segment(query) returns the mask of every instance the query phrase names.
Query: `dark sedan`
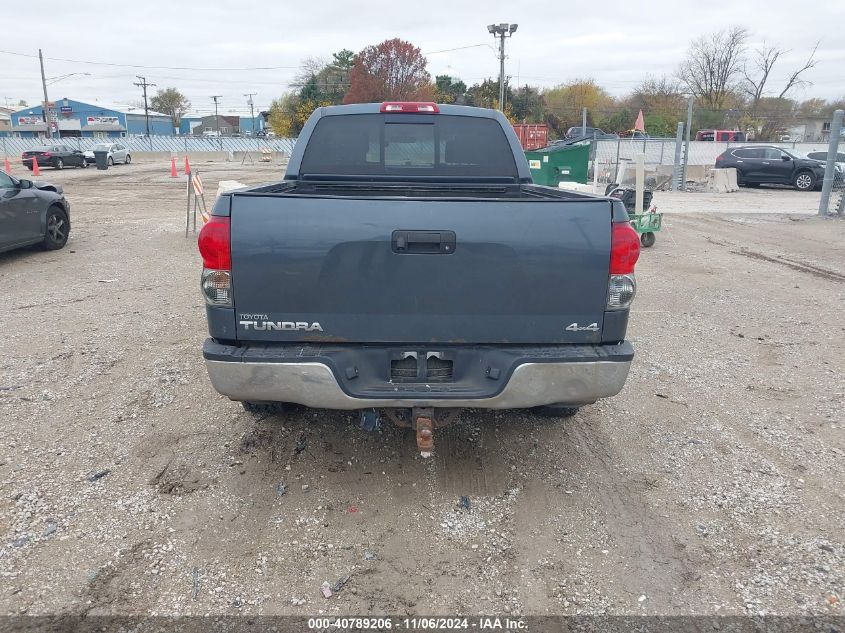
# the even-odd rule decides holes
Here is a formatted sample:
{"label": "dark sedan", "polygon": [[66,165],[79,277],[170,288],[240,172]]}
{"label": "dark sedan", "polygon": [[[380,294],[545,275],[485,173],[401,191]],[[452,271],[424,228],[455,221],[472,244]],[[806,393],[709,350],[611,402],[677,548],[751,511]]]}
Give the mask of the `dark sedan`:
{"label": "dark sedan", "polygon": [[47,183],[13,178],[0,170],[0,252],[37,244],[47,250],[61,249],[67,242],[70,230],[70,206],[65,198],[61,187]]}
{"label": "dark sedan", "polygon": [[802,191],[810,191],[822,185],[825,166],[821,161],[812,159],[793,149],[785,149],[773,146],[758,145],[734,147],[718,156],[715,163],[715,168],[735,168],[737,173],[737,185],[755,187],[761,184],[789,184]]}
{"label": "dark sedan", "polygon": [[38,146],[23,153],[21,157],[21,163],[31,171],[33,170],[33,160],[37,161],[39,167],[53,167],[57,169],[62,169],[66,166],[74,166],[84,168],[88,166],[83,152],[69,148],[65,145],[48,145]]}

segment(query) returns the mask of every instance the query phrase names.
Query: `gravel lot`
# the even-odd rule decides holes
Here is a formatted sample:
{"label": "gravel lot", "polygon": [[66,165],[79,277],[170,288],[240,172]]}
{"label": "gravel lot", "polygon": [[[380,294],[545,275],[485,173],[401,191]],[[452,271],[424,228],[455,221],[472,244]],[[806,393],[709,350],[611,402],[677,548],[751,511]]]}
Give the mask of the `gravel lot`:
{"label": "gravel lot", "polygon": [[[465,411],[457,423],[435,434],[436,457],[420,459],[411,432],[389,426],[367,435],[352,414],[314,410],[257,420],[211,390],[199,351],[206,334],[194,238],[184,239],[185,181],[169,179],[169,164],[141,164],[108,170],[45,170],[42,178],[63,183],[72,205],[73,236],[65,250],[49,253],[31,250],[0,255],[0,323],[0,612],[11,614],[283,614],[352,613],[425,614],[842,614],[845,597],[845,500],[843,496],[845,365],[845,222],[811,217],[818,195],[781,190],[744,190],[735,194],[654,194],[660,211],[675,212],[637,267],[640,287],[629,331],[638,353],[625,392],[561,422],[516,411]],[[279,178],[279,167],[217,163],[197,165],[212,196],[220,178],[255,183]],[[344,584],[329,600],[319,592],[323,582]]]}

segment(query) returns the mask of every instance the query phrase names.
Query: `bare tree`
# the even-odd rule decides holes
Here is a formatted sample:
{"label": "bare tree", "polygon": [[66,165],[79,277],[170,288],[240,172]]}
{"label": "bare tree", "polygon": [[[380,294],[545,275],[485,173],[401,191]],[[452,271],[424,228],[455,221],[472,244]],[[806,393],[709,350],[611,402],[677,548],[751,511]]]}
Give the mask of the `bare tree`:
{"label": "bare tree", "polygon": [[801,78],[802,73],[814,67],[817,63],[815,56],[819,45],[818,41],[803,66],[792,72],[779,96],[782,99],[791,89],[800,85],[809,85],[809,82]]}
{"label": "bare tree", "polygon": [[765,87],[771,73],[778,59],[784,51],[775,46],[767,46],[764,40],[761,48],[755,49],[753,57],[750,63],[746,63],[743,69],[744,83],[743,90],[750,98],[752,102],[752,112],[756,112],[757,106],[764,93]]}
{"label": "bare tree", "polygon": [[744,27],[736,26],[728,30],[722,30],[708,36],[699,37],[690,44],[686,58],[681,64],[677,72],[678,77],[692,94],[699,98],[704,105],[712,109],[722,109],[728,95],[732,90],[735,78],[742,72],[748,30]]}
{"label": "bare tree", "polygon": [[[761,48],[755,49],[752,59],[743,68],[744,83],[743,90],[750,98],[752,103],[752,113],[756,113],[760,101],[764,96],[767,83],[774,67],[783,54],[790,52],[775,45],[769,46],[764,42]],[[815,57],[819,44],[817,43],[802,66],[796,69],[791,73],[778,96],[780,99],[785,98],[789,91],[798,86],[810,84],[802,78],[803,73],[814,67],[817,63]]]}

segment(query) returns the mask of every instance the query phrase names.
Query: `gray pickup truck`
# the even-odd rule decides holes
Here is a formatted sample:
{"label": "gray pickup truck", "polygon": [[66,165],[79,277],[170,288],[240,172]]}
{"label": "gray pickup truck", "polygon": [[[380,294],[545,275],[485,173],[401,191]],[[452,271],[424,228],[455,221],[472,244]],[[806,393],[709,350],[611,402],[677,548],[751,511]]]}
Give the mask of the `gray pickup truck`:
{"label": "gray pickup truck", "polygon": [[318,108],[308,120],[293,150],[284,181],[221,195],[198,239],[204,267],[201,280],[210,335],[202,350],[214,389],[252,411],[270,411],[287,403],[338,410],[379,410],[396,423],[414,428],[421,452],[431,453],[434,428],[451,421],[459,408],[536,408],[543,413],[563,416],[622,390],[634,353],[625,337],[629,308],[635,293],[634,267],[639,255],[639,241],[621,201],[533,185],[525,156],[507,119],[498,111],[460,106],[400,102]]}

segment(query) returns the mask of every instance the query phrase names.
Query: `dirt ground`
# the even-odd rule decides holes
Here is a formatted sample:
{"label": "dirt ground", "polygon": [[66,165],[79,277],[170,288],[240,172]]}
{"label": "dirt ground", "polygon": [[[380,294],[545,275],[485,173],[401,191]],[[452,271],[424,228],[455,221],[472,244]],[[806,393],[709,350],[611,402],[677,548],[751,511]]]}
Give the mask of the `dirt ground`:
{"label": "dirt ground", "polygon": [[[643,252],[638,269],[639,292],[628,329],[637,353],[625,391],[566,420],[541,419],[525,412],[469,410],[435,436],[436,455],[420,459],[411,432],[389,426],[366,434],[354,414],[312,410],[257,420],[211,389],[199,351],[206,334],[195,237],[184,238],[185,180],[168,178],[169,164],[135,164],[110,170],[45,170],[42,178],[63,184],[72,205],[72,239],[62,252],[27,250],[0,256],[0,612],[10,614],[568,614],[842,614],[845,597],[845,499],[843,494],[845,371],[845,222],[812,217],[814,194],[762,189],[721,196],[657,193],[654,201],[669,214],[655,246]],[[279,166],[216,163],[197,165],[212,196],[220,178],[255,183],[279,178]],[[343,586],[328,600],[319,591],[323,581]],[[699,213],[723,209],[745,214]]]}

